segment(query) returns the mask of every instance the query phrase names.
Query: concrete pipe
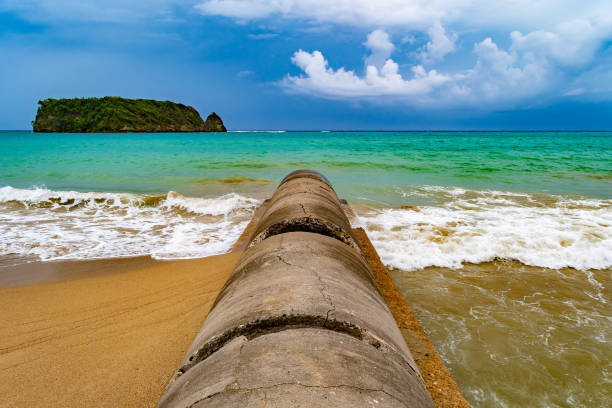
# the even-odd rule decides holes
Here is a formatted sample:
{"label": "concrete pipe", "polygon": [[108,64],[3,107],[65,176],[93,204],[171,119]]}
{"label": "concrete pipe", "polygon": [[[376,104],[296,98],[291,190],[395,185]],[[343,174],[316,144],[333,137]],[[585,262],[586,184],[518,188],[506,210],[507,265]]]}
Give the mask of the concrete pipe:
{"label": "concrete pipe", "polygon": [[403,407],[434,407],[417,367],[358,247],[351,227],[329,182],[315,172],[301,171],[289,175],[280,185],[260,221],[250,245],[241,257],[161,400],[158,406],[171,408],[214,407],[343,407],[352,406]]}
{"label": "concrete pipe", "polygon": [[299,407],[318,408],[377,407],[381,408],[432,407],[431,399],[420,382],[413,381],[414,373],[395,356],[384,353],[352,336],[324,329],[308,328],[297,328],[272,333],[250,339],[244,336],[239,336],[175,381],[161,401],[160,407]]}
{"label": "concrete pipe", "polygon": [[265,212],[262,216],[250,242],[249,246],[253,246],[271,236],[294,231],[306,231],[329,236],[341,241],[355,249],[359,248],[349,222],[336,194],[326,179],[314,172],[301,171],[297,173],[292,173],[283,180],[272,197]]}
{"label": "concrete pipe", "polygon": [[[201,377],[211,369],[209,360],[240,339],[247,343],[257,340],[257,344],[268,340],[262,339],[272,334],[290,331],[298,338],[308,333],[313,344],[298,344],[300,352],[296,355],[281,355],[279,359],[304,360],[293,368],[297,372],[303,371],[306,359],[315,359],[316,355],[298,354],[315,348],[314,344],[323,345],[333,354],[351,345],[356,348],[345,350],[352,358],[338,356],[342,361],[335,371],[339,376],[333,387],[352,390],[361,396],[361,389],[375,390],[353,382],[352,374],[343,380],[343,371],[365,371],[363,375],[381,379],[388,375],[378,371],[393,368],[396,383],[403,384],[399,394],[384,387],[376,390],[391,393],[388,407],[406,400],[416,407],[428,407],[431,402],[417,368],[397,326],[376,286],[367,265],[359,253],[339,240],[313,233],[293,232],[273,236],[246,251],[239,261],[231,277],[221,292],[160,405],[166,407],[183,407],[190,406],[176,401],[189,401],[209,398],[209,391],[203,392],[200,386],[194,386],[195,394],[191,393],[194,376],[203,384],[210,380]],[[265,379],[271,375],[258,360],[252,364],[264,370],[251,375]],[[309,362],[308,367],[316,372],[327,372],[329,367],[310,366],[315,362]],[[312,406],[330,406],[328,400],[322,400],[321,404]],[[325,386],[314,385],[321,392],[325,392]],[[271,346],[271,353],[283,345]],[[242,386],[241,380],[232,376],[233,380]],[[286,382],[281,379],[273,388]],[[277,369],[277,364],[268,368],[273,371]],[[323,336],[325,340],[316,340],[316,336]],[[222,400],[231,396],[216,396]],[[296,384],[304,384],[300,378]],[[338,342],[334,348],[329,344]],[[245,396],[239,391],[240,398]]]}

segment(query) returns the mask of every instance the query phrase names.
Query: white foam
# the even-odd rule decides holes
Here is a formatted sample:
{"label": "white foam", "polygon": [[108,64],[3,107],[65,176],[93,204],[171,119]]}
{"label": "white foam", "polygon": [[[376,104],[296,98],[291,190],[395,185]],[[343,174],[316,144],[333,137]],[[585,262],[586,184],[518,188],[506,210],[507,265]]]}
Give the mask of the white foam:
{"label": "white foam", "polygon": [[525,264],[556,269],[566,267],[581,269],[600,269],[612,267],[612,200],[585,199],[511,193],[498,191],[479,191],[433,186],[425,186],[402,194],[409,199],[414,196],[425,197],[438,204],[430,206],[420,206],[413,209],[377,209],[359,210],[359,223],[364,226],[386,265],[406,270],[414,270],[429,266],[458,268],[465,262],[478,263],[492,260],[496,258],[515,259]]}
{"label": "white foam", "polygon": [[0,256],[5,255],[35,256],[43,260],[66,259],[84,259],[149,255],[159,259],[169,259],[202,257],[227,252],[247,225],[259,201],[255,199],[233,193],[214,198],[185,197],[175,192],[169,192],[166,196],[151,197],[127,194],[63,191],[54,191],[42,188],[28,190],[4,187],[0,189]]}

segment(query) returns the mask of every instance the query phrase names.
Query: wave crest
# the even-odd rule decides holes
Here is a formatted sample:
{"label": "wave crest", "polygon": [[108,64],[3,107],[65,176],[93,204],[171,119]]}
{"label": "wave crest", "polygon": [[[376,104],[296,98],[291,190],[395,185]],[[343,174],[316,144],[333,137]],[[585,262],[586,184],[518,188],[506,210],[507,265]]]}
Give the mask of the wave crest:
{"label": "wave crest", "polygon": [[565,267],[580,269],[602,269],[612,267],[612,200],[604,200],[528,194],[494,191],[480,191],[432,186],[428,186],[408,191],[397,191],[408,198],[418,197],[437,204],[425,206],[409,206],[393,209],[358,209],[359,221],[365,228],[385,263],[393,267],[405,270],[415,270],[430,266],[458,268],[464,263],[478,263],[501,259],[513,259],[529,265],[557,269]]}
{"label": "wave crest", "polygon": [[63,191],[56,191],[40,188],[29,190],[3,186],[0,190],[0,255],[9,256],[35,257],[43,260],[66,259],[85,259],[150,255],[158,259],[170,259],[202,257],[227,252],[245,228],[259,202],[255,199],[232,193],[212,198],[187,197],[172,191],[162,195],[139,195],[133,194]]}

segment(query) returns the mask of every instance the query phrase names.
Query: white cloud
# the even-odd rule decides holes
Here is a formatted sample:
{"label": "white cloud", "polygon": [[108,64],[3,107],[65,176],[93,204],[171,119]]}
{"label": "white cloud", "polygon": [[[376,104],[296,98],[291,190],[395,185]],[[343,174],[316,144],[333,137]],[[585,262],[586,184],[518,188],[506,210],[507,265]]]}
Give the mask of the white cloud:
{"label": "white cloud", "polygon": [[434,70],[427,71],[421,66],[417,66],[412,69],[412,78],[406,79],[399,74],[399,65],[389,58],[380,69],[372,65],[367,65],[365,75],[360,78],[354,71],[341,68],[335,70],[329,67],[328,62],[320,51],[308,52],[300,50],[291,58],[293,62],[305,72],[306,76],[287,76],[283,82],[285,87],[293,91],[321,96],[333,99],[340,98],[365,98],[385,96],[394,97],[415,97],[426,96],[434,89],[449,81],[450,77],[440,74]]}
{"label": "white cloud", "polygon": [[[300,28],[300,34],[326,29],[332,32],[338,24],[370,32],[365,44],[367,50],[364,71],[330,67],[321,53],[296,52],[292,61],[305,71],[301,76],[287,76],[283,82],[288,89],[329,98],[373,98],[380,96],[405,97],[406,101],[428,101],[441,104],[481,104],[493,107],[567,95],[572,97],[611,94],[612,56],[602,57],[602,49],[612,40],[612,1],[608,0],[518,0],[495,2],[487,0],[158,0],[0,0],[0,11],[14,12],[31,21],[74,22],[128,22],[146,19],[169,21],[177,9],[245,21],[273,19],[275,29],[283,30],[283,20],[291,29]],[[412,68],[400,68],[390,55],[397,50],[387,33],[392,33],[403,49],[410,48],[417,61]],[[462,69],[441,64],[450,53],[461,53]],[[492,38],[499,40],[500,36],[510,36],[509,46],[499,47]],[[475,44],[465,42],[466,32],[479,36]],[[272,33],[250,34],[251,39],[271,38]]]}
{"label": "white cloud", "polygon": [[457,35],[453,33],[451,35],[447,34],[445,29],[440,22],[435,22],[428,30],[430,41],[425,46],[420,56],[420,57],[424,63],[434,63],[443,60],[446,55],[454,51],[455,51],[455,42],[457,39]]}
{"label": "white cloud", "polygon": [[199,10],[205,14],[219,15],[229,17],[243,19],[254,19],[266,17],[274,13],[278,12],[278,7],[282,6],[279,2],[259,1],[225,0],[208,0],[196,6]]}
{"label": "white cloud", "polygon": [[[474,45],[474,53],[477,57],[475,65],[471,68],[455,74],[444,74],[432,69],[428,71],[421,65],[412,66],[409,78],[400,74],[398,64],[389,58],[384,63],[380,69],[366,61],[365,73],[361,77],[354,71],[343,68],[333,69],[320,51],[308,52],[301,50],[294,54],[292,62],[303,71],[303,75],[286,77],[281,84],[289,91],[308,94],[328,99],[365,100],[374,100],[392,102],[400,100],[408,104],[423,106],[434,105],[441,107],[456,106],[466,106],[490,108],[513,106],[528,98],[545,93],[555,87],[557,73],[546,60],[531,61],[525,62],[516,51],[500,49],[490,37]],[[383,50],[393,50],[387,44]],[[376,38],[383,39],[378,32]]]}
{"label": "white cloud", "polygon": [[[494,107],[569,95],[587,95],[605,88],[600,85],[589,87],[585,84],[597,84],[589,75],[603,75],[610,70],[596,67],[607,62],[600,57],[602,48],[612,37],[612,0],[590,0],[586,3],[573,0],[518,0],[495,2],[488,0],[314,0],[203,0],[198,7],[202,13],[246,20],[272,18],[277,23],[284,21],[299,22],[303,26],[343,25],[371,31],[365,44],[369,51],[365,58],[366,63],[365,74],[361,76],[351,70],[330,68],[321,53],[296,52],[292,61],[305,71],[303,76],[288,76],[284,82],[289,89],[331,98],[372,98],[376,95],[419,95],[419,101],[435,101],[440,104],[477,104]],[[462,66],[471,65],[471,69],[446,67],[447,75],[434,70],[428,71],[427,81],[414,73],[407,79],[402,76],[396,63],[389,59],[395,48],[386,32],[403,37],[402,43],[417,47],[413,54],[421,64],[431,67],[442,62],[451,53],[461,51]],[[483,34],[473,47],[473,54],[465,54],[472,46],[460,41],[457,33]],[[510,46],[501,49],[491,38],[510,35]],[[425,45],[417,40],[424,36],[429,37]],[[430,81],[429,74],[436,78],[445,81]]]}
{"label": "white cloud", "polygon": [[[325,0],[206,0],[197,6],[202,13],[213,15],[219,15],[244,20],[271,17],[278,17],[292,19],[305,19],[320,23],[336,23],[357,26],[376,26],[409,25],[425,27],[431,22],[441,17],[441,10],[431,2],[423,0],[352,0],[337,0],[333,1]],[[454,3],[465,3],[465,0],[455,0]]]}
{"label": "white cloud", "polygon": [[612,36],[612,14],[608,25],[597,24],[590,20],[573,20],[563,23],[556,27],[554,31],[537,30],[524,35],[518,31],[512,31],[511,36],[513,49],[531,59],[546,58],[567,66],[579,66],[589,62],[593,57],[603,40]]}
{"label": "white cloud", "polygon": [[539,94],[551,84],[551,72],[547,63],[543,60],[539,64],[533,62],[520,66],[518,62],[519,57],[514,53],[510,53],[499,48],[490,38],[487,38],[474,46],[474,51],[478,58],[474,68],[466,72],[462,82],[471,90],[471,95],[474,101],[491,102],[499,104],[516,101]]}
{"label": "white cloud", "polygon": [[541,28],[549,28],[573,19],[586,19],[612,15],[612,3],[608,0],[588,0],[588,4],[573,0],[522,0],[502,1],[493,3],[489,0],[292,0],[204,0],[197,7],[202,13],[240,19],[258,19],[270,17],[288,19],[303,19],[318,23],[331,23],[371,28],[380,27],[400,27],[406,29],[426,30],[438,22],[444,23],[459,23],[468,28],[478,28],[515,29],[532,31]]}
{"label": "white cloud", "polygon": [[371,54],[366,59],[366,64],[380,67],[384,65],[385,61],[389,58],[395,47],[393,43],[391,42],[388,34],[384,30],[378,29],[369,34],[365,43],[364,46],[370,50]]}

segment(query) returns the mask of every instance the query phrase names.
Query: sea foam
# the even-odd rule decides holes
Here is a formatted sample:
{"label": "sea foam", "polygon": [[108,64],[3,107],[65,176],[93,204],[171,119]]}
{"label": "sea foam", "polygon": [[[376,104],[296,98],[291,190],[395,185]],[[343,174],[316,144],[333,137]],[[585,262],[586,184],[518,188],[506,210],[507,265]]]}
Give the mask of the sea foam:
{"label": "sea foam", "polygon": [[[478,191],[452,187],[422,186],[396,191],[409,203],[424,201],[430,204],[400,208],[374,208],[355,205],[359,224],[363,225],[385,264],[399,269],[414,270],[430,266],[458,268],[464,263],[480,263],[499,258],[516,260],[528,265],[551,268],[602,269],[612,267],[612,200],[605,200],[495,191]],[[44,188],[22,189],[3,187],[0,191],[0,256],[35,258],[44,260],[105,258],[149,255],[158,259],[194,258],[223,253],[229,250],[245,228],[260,200],[235,193],[210,198],[187,197],[173,191],[157,196],[120,193],[103,193],[48,190]]]}
{"label": "sea foam", "polygon": [[203,257],[227,252],[245,228],[258,204],[258,200],[233,193],[214,198],[186,197],[171,191],[164,195],[152,196],[130,194],[63,191],[54,191],[43,188],[27,189],[4,187],[0,189],[0,256],[13,256],[34,257],[43,260],[68,259],[84,259],[149,255],[158,259],[169,259]]}
{"label": "sea foam", "polygon": [[358,209],[359,223],[363,225],[384,262],[388,265],[402,270],[415,270],[430,266],[458,268],[464,263],[481,263],[498,258],[519,260],[522,264],[551,268],[572,267],[578,269],[600,269],[612,267],[612,200],[524,194],[498,191],[477,191],[451,187],[425,186],[407,191],[398,190],[410,203],[413,198],[424,199],[437,204],[425,206],[409,206],[392,209]]}

